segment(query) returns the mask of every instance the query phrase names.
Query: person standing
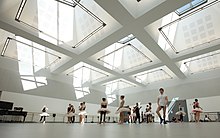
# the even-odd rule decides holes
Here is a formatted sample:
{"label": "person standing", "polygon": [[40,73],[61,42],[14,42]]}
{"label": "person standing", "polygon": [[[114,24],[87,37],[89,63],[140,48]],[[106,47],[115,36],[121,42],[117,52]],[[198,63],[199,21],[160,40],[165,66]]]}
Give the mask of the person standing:
{"label": "person standing", "polygon": [[39,115],[41,116],[40,121],[41,122],[43,118],[43,122],[44,124],[46,120],[46,116],[47,118],[49,115],[47,112],[48,108],[46,106],[45,104],[41,110],[43,112]]}
{"label": "person standing", "polygon": [[67,114],[68,122],[66,123],[71,123],[71,117],[72,119],[71,110],[71,105],[70,103],[67,109]]}
{"label": "person standing", "polygon": [[101,107],[102,108],[98,110],[98,113],[100,113],[100,120],[99,124],[100,124],[102,123],[102,119],[104,124],[105,122],[106,114],[110,113],[111,112],[107,109],[108,101],[105,99],[107,98],[102,98]]}
{"label": "person standing", "polygon": [[138,118],[139,124],[141,123],[140,116],[140,112],[141,106],[140,108],[137,102],[135,108],[134,106],[134,111],[136,115],[136,117],[134,123],[138,122],[137,121]]}
{"label": "person standing", "polygon": [[[159,89],[160,94],[157,99],[157,103],[158,107],[156,112],[160,119],[160,124],[165,123],[163,124],[167,124],[165,118],[166,120],[166,107],[168,103],[168,97],[165,93],[164,95],[164,89],[162,88]],[[161,117],[160,110],[163,109],[163,118]]]}
{"label": "person standing", "polygon": [[85,112],[86,107],[85,102],[81,102],[83,103],[80,103],[79,110],[80,111],[79,115],[80,119],[80,123],[83,124],[85,121],[86,110]]}
{"label": "person standing", "polygon": [[193,104],[193,109],[194,107],[193,112],[195,115],[195,121],[198,122],[200,121],[200,113],[203,112],[203,111],[199,104],[198,99],[195,99],[195,102]]}
{"label": "person standing", "polygon": [[125,116],[126,112],[131,112],[129,107],[128,106],[126,107],[124,106],[125,102],[124,98],[125,100],[125,96],[123,95],[121,95],[120,98],[121,101],[119,106],[116,112],[117,115],[119,113],[120,114],[119,117],[119,124],[123,124],[125,121]]}
{"label": "person standing", "polygon": [[75,121],[75,109],[73,105],[71,105],[71,111],[73,114],[72,119],[71,117],[71,122],[74,123]]}

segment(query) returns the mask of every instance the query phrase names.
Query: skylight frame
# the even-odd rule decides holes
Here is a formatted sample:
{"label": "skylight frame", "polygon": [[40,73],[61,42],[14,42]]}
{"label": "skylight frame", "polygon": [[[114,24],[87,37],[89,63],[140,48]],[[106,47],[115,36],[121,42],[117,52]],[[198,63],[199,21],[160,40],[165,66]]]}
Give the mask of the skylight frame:
{"label": "skylight frame", "polygon": [[[180,16],[182,16],[182,15],[187,13],[188,12],[189,12],[198,7],[208,2],[208,0],[194,0],[191,2],[183,6],[176,10],[175,11],[176,14]],[[185,6],[186,6],[189,5],[191,6],[185,10],[181,12],[177,11],[180,9],[184,7]],[[191,4],[193,3],[193,1],[198,1],[200,2],[196,3],[196,5]]]}
{"label": "skylight frame", "polygon": [[131,41],[136,38],[133,34],[131,34],[122,39],[118,41],[118,43],[125,44]]}
{"label": "skylight frame", "polygon": [[201,11],[211,7],[211,6],[215,6],[214,5],[219,3],[220,1],[220,0],[215,0],[195,10],[193,10],[193,11],[186,14],[171,22],[163,26],[158,28],[159,31],[166,41],[167,41],[168,45],[170,45],[171,49],[177,54],[180,54],[178,53],[186,51],[188,50],[199,46],[203,44],[196,45],[192,47],[188,48],[178,51],[169,39],[167,35],[164,33],[163,28],[165,28],[180,21],[193,15]]}
{"label": "skylight frame", "polygon": [[[132,76],[136,79],[137,82],[137,79],[141,81],[140,83],[144,84],[148,84],[156,82],[165,81],[163,80],[173,79],[173,77],[166,71],[161,67],[160,68],[147,71],[142,72],[144,73],[139,73],[135,75]],[[144,81],[140,78],[137,76],[142,76],[150,74],[157,72],[159,71],[162,71],[163,73],[169,77],[170,78],[167,78],[155,81],[149,82],[151,81],[144,82],[146,81]]]}
{"label": "skylight frame", "polygon": [[[191,64],[195,61],[201,60],[203,59],[207,59],[208,57],[212,57],[218,55],[220,55],[220,50],[217,50],[217,52],[215,51],[200,55],[200,56],[193,57],[188,59],[188,61],[186,61],[183,63],[185,66],[189,74],[190,73],[192,75],[198,73],[207,72],[212,70],[219,69],[220,67],[220,65],[216,67],[212,67],[208,69],[199,69],[199,71],[193,71],[190,69],[190,64]],[[188,63],[189,65],[187,65]]]}
{"label": "skylight frame", "polygon": [[116,79],[118,80],[114,80],[103,84],[101,85],[107,87],[110,85],[114,85],[113,84],[122,82],[123,83],[130,85],[129,87],[125,87],[121,89],[117,89],[115,90],[120,90],[132,87],[136,87],[136,85],[129,81],[122,79]]}
{"label": "skylight frame", "polygon": [[[40,51],[45,53],[46,54],[52,55],[52,56],[56,57],[56,59],[44,67],[44,68],[48,68],[57,62],[59,61],[57,60],[61,60],[61,57],[57,55],[52,53],[45,50],[43,50],[32,45],[28,44],[26,44],[26,43],[11,37],[7,37],[6,41],[5,42],[1,52],[1,56],[4,57],[15,60],[19,62],[21,60],[11,57],[10,57],[6,55],[5,56],[5,52],[6,52],[9,45],[11,41],[15,41],[16,43],[20,43],[26,46],[30,47],[34,49],[36,49]],[[36,66],[38,65],[34,65],[32,66]],[[33,44],[33,43],[31,40],[32,44]],[[42,46],[41,44],[40,46]],[[44,45],[43,47],[45,47]]]}
{"label": "skylight frame", "polygon": [[[84,63],[82,66],[75,69],[74,69],[66,74],[66,75],[75,77],[76,78],[78,77],[74,76],[74,72],[75,72],[81,69],[85,68],[91,70],[95,72],[103,75],[103,77],[100,77],[96,79],[92,79],[92,81],[94,81],[98,80],[103,79],[110,76],[108,73],[106,73],[100,69],[92,66],[93,65],[90,65],[86,66],[88,65]],[[90,66],[92,67],[87,67]]]}
{"label": "skylight frame", "polygon": [[[105,27],[107,24],[92,12],[80,3],[80,1],[74,0],[72,0],[73,3],[70,2],[66,0],[53,0],[55,1],[66,5],[74,8],[77,6],[78,6],[88,14],[94,19],[101,24],[100,25],[99,27],[98,27],[90,33],[87,35],[81,40],[74,45],[73,44],[72,48],[76,48],[78,47],[91,37]],[[65,42],[61,40],[59,40],[59,37],[57,38],[54,37],[49,34],[45,33],[44,31],[40,30],[37,28],[24,21],[20,20],[20,19],[22,15],[22,13],[28,0],[22,0],[19,7],[15,17],[15,21],[16,21],[23,24],[24,25],[29,27],[55,40],[58,42],[65,44]]]}
{"label": "skylight frame", "polygon": [[[129,70],[137,67],[147,63],[151,63],[152,61],[148,56],[143,53],[137,48],[133,45],[129,43],[126,44],[122,46],[123,47],[118,48],[113,51],[98,58],[97,60],[106,64],[110,66],[114,69],[117,69],[123,71],[121,72],[126,72],[124,71]],[[115,65],[108,64],[110,63],[103,61],[105,60],[101,60],[103,59],[107,56],[108,56],[126,47],[130,47],[136,51],[140,54],[147,59],[147,62],[144,63],[139,65],[128,68],[124,70],[118,69],[120,68],[113,66]]]}

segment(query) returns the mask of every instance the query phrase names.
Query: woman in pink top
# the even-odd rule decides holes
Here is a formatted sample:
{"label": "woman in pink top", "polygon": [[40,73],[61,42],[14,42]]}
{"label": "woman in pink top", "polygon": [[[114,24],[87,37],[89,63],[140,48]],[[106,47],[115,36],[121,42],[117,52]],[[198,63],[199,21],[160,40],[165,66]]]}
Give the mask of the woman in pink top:
{"label": "woman in pink top", "polygon": [[198,122],[199,122],[200,118],[200,113],[203,112],[201,107],[199,105],[198,99],[195,99],[195,102],[193,104],[193,111],[192,111],[195,115],[195,121]]}

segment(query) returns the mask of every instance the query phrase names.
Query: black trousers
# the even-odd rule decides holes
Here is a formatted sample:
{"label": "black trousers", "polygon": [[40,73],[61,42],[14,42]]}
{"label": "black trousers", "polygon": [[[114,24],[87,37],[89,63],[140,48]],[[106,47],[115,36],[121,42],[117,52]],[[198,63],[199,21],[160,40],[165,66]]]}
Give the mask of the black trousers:
{"label": "black trousers", "polygon": [[[106,112],[102,111],[100,114],[100,124],[102,122],[102,118],[104,123],[105,122],[106,114]],[[104,117],[103,118],[103,116],[104,116]]]}
{"label": "black trousers", "polygon": [[75,121],[75,116],[74,116],[71,118],[71,122],[74,123]]}
{"label": "black trousers", "polygon": [[134,121],[136,124],[137,120],[138,118],[138,122],[141,123],[140,116],[141,115],[136,114],[135,121]]}
{"label": "black trousers", "polygon": [[179,120],[179,121],[183,122],[183,115],[181,113]]}

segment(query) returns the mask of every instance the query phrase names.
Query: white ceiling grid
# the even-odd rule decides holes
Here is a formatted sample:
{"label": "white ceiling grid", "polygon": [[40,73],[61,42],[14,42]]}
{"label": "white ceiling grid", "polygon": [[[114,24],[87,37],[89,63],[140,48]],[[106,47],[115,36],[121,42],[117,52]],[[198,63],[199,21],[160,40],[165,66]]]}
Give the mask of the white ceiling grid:
{"label": "white ceiling grid", "polygon": [[[72,58],[65,62],[61,63],[52,69],[52,73],[65,74],[71,71],[76,64],[83,62],[89,65],[107,73],[108,77],[99,81],[94,81],[94,85],[100,85],[107,84],[110,82],[114,82],[120,79],[144,90],[148,84],[155,81],[162,82],[161,80],[174,78],[175,79],[185,79],[188,77],[179,67],[178,63],[186,59],[194,57],[211,52],[215,51],[220,49],[219,42],[208,43],[210,46],[190,50],[192,51],[183,52],[173,56],[161,48],[157,41],[159,33],[158,28],[161,27],[161,19],[165,16],[191,1],[192,0],[150,0],[147,2],[143,0],[139,2],[135,0],[89,0],[99,8],[94,11],[94,7],[87,7],[104,21],[108,25],[102,29],[102,33],[88,39],[88,43],[86,43],[81,47],[73,49],[64,47],[62,45],[58,46],[39,37],[29,29],[25,28],[14,21],[14,17],[6,16],[6,13],[0,10],[0,16],[2,20],[0,20],[0,27],[7,31],[25,38],[39,44]],[[138,56],[142,51],[142,56],[146,55],[149,63],[139,61],[140,65],[135,64],[134,66],[125,66],[119,69],[120,71],[104,66],[104,64],[97,60],[106,57],[105,49],[122,39],[130,34],[134,34],[136,42],[132,43],[132,39],[130,44],[136,48],[138,43],[142,49],[139,52],[128,45],[129,49],[126,52],[131,53],[131,57]],[[214,22],[219,22],[217,18],[214,19],[208,15],[204,17],[205,26],[210,29],[215,27],[216,23]],[[149,71],[157,71],[161,72],[150,76],[151,80],[146,81],[146,76],[139,77],[145,81],[145,83],[136,80],[137,76],[146,72],[149,77]],[[190,32],[185,32],[185,38],[189,34],[195,34],[199,31],[194,30],[201,30],[205,27],[200,26]],[[196,34],[200,37],[203,38],[209,34],[210,37],[213,33],[213,30],[206,30],[207,34]],[[2,4],[5,0],[0,4],[5,6],[10,5],[10,3]],[[157,74],[163,74],[161,78]],[[85,0],[81,3],[86,5]],[[182,26],[181,29],[186,28],[186,26]],[[179,40],[183,36],[178,36]],[[133,54],[135,50],[138,54]],[[127,68],[132,68],[131,70],[127,70]],[[137,7],[141,7],[136,11]],[[194,27],[191,22],[191,27]],[[155,75],[159,78],[154,78]],[[189,37],[193,39],[196,37]],[[190,40],[185,42],[189,43]],[[13,3],[13,7],[16,7]],[[219,32],[218,30],[214,30],[215,31]],[[2,40],[0,44],[2,45]]]}

